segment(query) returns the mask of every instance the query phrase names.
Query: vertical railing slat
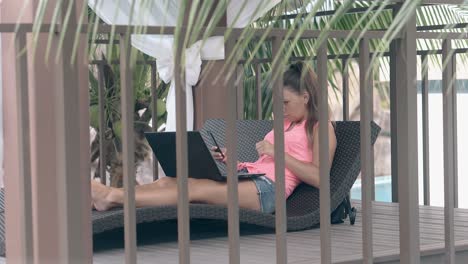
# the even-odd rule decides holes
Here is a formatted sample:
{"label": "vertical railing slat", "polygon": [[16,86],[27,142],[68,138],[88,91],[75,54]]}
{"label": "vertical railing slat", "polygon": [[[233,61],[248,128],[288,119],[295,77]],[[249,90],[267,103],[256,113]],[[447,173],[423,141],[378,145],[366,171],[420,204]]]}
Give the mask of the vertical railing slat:
{"label": "vertical railing slat", "polygon": [[[393,40],[390,44],[390,63],[389,61],[390,67],[390,113],[391,147],[391,175],[392,197],[392,202],[398,202],[398,161],[397,152],[398,150],[397,145],[398,139],[397,108],[398,110],[397,101],[397,70],[397,40]],[[393,16],[395,16],[395,10],[392,11],[394,12]]]}
{"label": "vertical railing slat", "polygon": [[255,67],[256,82],[256,86],[257,112],[257,119],[260,120],[263,118],[263,112],[262,114],[263,109],[262,100],[262,82],[261,69],[261,65],[259,62]]}
{"label": "vertical railing slat", "polygon": [[421,83],[422,103],[422,137],[423,164],[423,189],[424,205],[430,205],[430,186],[429,153],[429,129],[428,106],[429,80],[428,73],[428,58],[427,54],[421,55],[421,67],[422,85]]}
{"label": "vertical railing slat", "polygon": [[453,149],[454,145],[453,136],[453,85],[452,56],[451,39],[445,39],[442,43],[442,57],[443,73],[442,78],[443,100],[443,135],[444,157],[444,211],[445,215],[444,219],[445,229],[445,250],[446,256],[445,263],[450,264],[455,263],[454,230],[454,186]]}
{"label": "vertical railing slat", "polygon": [[240,120],[244,119],[244,85],[243,81],[244,77],[244,66],[241,64],[237,66],[236,71],[236,80],[237,86],[236,84],[237,98],[237,119]]}
{"label": "vertical railing slat", "polygon": [[[82,35],[75,39],[75,32],[68,30],[63,33],[62,49],[58,48],[55,63],[50,63],[54,70],[53,76],[51,78],[54,82],[53,108],[56,115],[54,119],[56,147],[55,151],[56,157],[55,171],[57,179],[56,186],[51,185],[49,191],[53,192],[54,187],[57,193],[58,205],[57,209],[58,223],[58,241],[59,249],[57,263],[73,263],[78,259],[86,263],[91,259],[90,245],[91,231],[89,223],[91,214],[89,210],[90,200],[89,191],[89,123],[86,111],[80,111],[85,107],[89,106],[84,96],[88,88],[86,76],[83,71],[88,71],[87,59],[72,59],[76,42],[81,43],[77,46],[77,55],[87,47]],[[79,1],[63,0],[59,10],[61,16],[60,25],[75,29],[78,23],[77,6],[83,4]],[[54,34],[52,43],[59,44],[61,40],[59,34]],[[66,13],[68,21],[64,21]],[[82,88],[87,89],[83,92]]]}
{"label": "vertical railing slat", "polygon": [[348,59],[342,59],[342,85],[343,115],[343,119],[344,121],[348,121],[350,116],[349,115],[349,70]]}
{"label": "vertical railing slat", "polygon": [[[417,96],[416,75],[417,65],[416,61],[417,57],[416,36],[416,9],[403,11],[409,12],[408,19],[401,29],[400,33],[401,38],[394,40],[394,44],[393,49],[395,57],[394,64],[391,69],[395,71],[394,76],[394,85],[395,93],[392,99],[395,106],[391,110],[396,122],[391,124],[397,126],[392,129],[392,144],[395,144],[392,150],[392,163],[394,157],[396,160],[396,171],[398,178],[399,224],[400,254],[400,261],[403,263],[420,263],[420,243],[418,189],[418,143],[417,112]],[[402,7],[399,4],[396,9],[400,12]],[[392,166],[392,174],[394,173]]]}
{"label": "vertical railing slat", "polygon": [[19,119],[17,128],[18,134],[18,145],[19,149],[18,153],[19,175],[19,185],[21,198],[20,203],[21,217],[17,220],[20,222],[21,238],[18,238],[22,244],[21,250],[24,263],[29,263],[33,262],[33,232],[32,221],[31,166],[31,159],[30,140],[29,133],[30,129],[29,122],[29,96],[28,87],[29,83],[28,78],[28,62],[27,60],[28,54],[25,50],[27,46],[25,33],[17,33],[15,36],[15,55],[17,59],[16,66],[16,97],[17,101],[16,105]]}
{"label": "vertical railing slat", "polygon": [[[350,119],[350,115],[349,110],[350,112],[349,105],[349,66],[348,64],[350,60],[351,59],[345,58],[343,59],[342,60],[342,106],[343,108],[342,113],[343,117],[342,120],[345,121],[349,121]],[[351,195],[351,191],[347,193],[347,198],[350,199]]]}
{"label": "vertical railing slat", "polygon": [[[158,98],[157,93],[157,83],[158,85],[157,76],[157,66],[156,61],[152,61],[150,65],[151,69],[151,101],[152,131],[156,132],[158,128],[157,127],[158,120],[157,111],[157,106],[158,108],[157,102]],[[158,160],[155,154],[153,153],[152,152],[153,158],[153,180],[157,180],[159,177],[159,171]]]}
{"label": "vertical railing slat", "polygon": [[328,127],[329,116],[328,109],[328,79],[327,56],[327,50],[328,36],[320,45],[318,49],[317,64],[317,70],[320,94],[319,103],[319,158],[320,162],[319,166],[320,182],[320,219],[321,263],[331,263],[331,253],[330,216],[330,177],[329,173],[330,169],[329,154],[329,148],[328,144],[329,140]]}
{"label": "vertical railing slat", "polygon": [[[237,127],[236,120],[239,118],[238,113],[238,96],[239,84],[236,84],[236,80],[241,81],[244,79],[239,79],[237,66],[230,75],[228,72],[229,79],[227,82],[227,93],[228,99],[227,108],[227,127],[226,131],[227,143],[227,155],[228,159],[227,164],[228,205],[228,227],[229,249],[229,264],[240,264],[239,219],[238,183],[237,172]],[[235,37],[231,37],[227,40],[226,47],[226,54],[232,54],[237,39]],[[235,65],[237,57],[233,63]]]}
{"label": "vertical railing slat", "polygon": [[454,53],[452,57],[452,74],[453,78],[452,85],[452,91],[453,100],[452,98],[453,130],[453,159],[454,187],[454,208],[458,208],[458,143],[457,136],[458,132],[457,111],[457,89],[456,66],[456,53]]}
{"label": "vertical railing slat", "polygon": [[105,134],[106,130],[105,119],[105,94],[104,71],[104,61],[99,61],[98,65],[98,98],[99,120],[99,126],[98,131],[99,135],[99,168],[100,180],[102,184],[106,185],[106,156],[104,144],[105,144]]}
{"label": "vertical railing slat", "polygon": [[[369,106],[368,112],[369,114],[369,120],[374,120],[374,109],[373,105],[374,87],[374,68],[369,63],[370,70],[369,77],[368,92],[369,102],[368,100]],[[375,172],[374,157],[375,159],[374,152],[374,147],[371,143],[370,152],[370,167],[369,176],[371,188],[371,197],[372,201],[375,201]],[[370,135],[369,133],[369,137],[370,139]],[[372,57],[371,55],[370,58]]]}
{"label": "vertical railing slat", "polygon": [[186,264],[190,263],[190,248],[189,209],[188,184],[188,151],[187,132],[186,95],[185,72],[182,61],[183,61],[182,57],[185,50],[184,41],[182,36],[185,36],[185,32],[182,30],[176,38],[176,45],[174,74],[176,95],[176,160],[177,182],[178,197],[177,204],[178,232],[179,258],[179,264]]}
{"label": "vertical railing slat", "polygon": [[371,137],[370,128],[371,114],[370,114],[372,105],[370,73],[369,64],[369,41],[366,37],[360,40],[359,62],[360,82],[360,106],[361,110],[360,133],[361,172],[362,186],[362,226],[363,248],[363,263],[373,263],[372,236],[372,184],[371,159],[374,159],[371,155]]}
{"label": "vertical railing slat", "polygon": [[120,35],[120,62],[121,94],[122,132],[123,172],[124,204],[124,224],[125,246],[125,264],[136,263],[137,258],[136,253],[136,239],[135,194],[135,178],[134,155],[135,151],[134,134],[134,100],[132,75],[133,69],[130,59],[131,50],[130,37],[130,33]]}
{"label": "vertical railing slat", "polygon": [[[283,97],[283,74],[280,59],[278,59],[277,62],[272,65],[273,83],[273,102],[274,124],[274,138],[275,168],[275,215],[276,237],[276,263],[287,263],[286,218],[285,180],[285,163],[284,128]],[[275,60],[282,57],[280,50],[281,44],[283,40],[281,37],[275,37],[272,41],[272,58]]]}
{"label": "vertical railing slat", "polygon": [[177,198],[177,226],[179,249],[179,263],[184,264],[190,263],[190,227],[189,222],[190,218],[189,209],[188,184],[188,158],[187,154],[188,150],[187,141],[187,110],[186,97],[187,97],[185,81],[185,68],[181,61],[183,61],[182,56],[185,52],[185,48],[183,38],[186,32],[180,32],[176,42],[177,49],[175,53],[174,71],[174,75],[176,95],[176,154],[177,188],[178,197]]}

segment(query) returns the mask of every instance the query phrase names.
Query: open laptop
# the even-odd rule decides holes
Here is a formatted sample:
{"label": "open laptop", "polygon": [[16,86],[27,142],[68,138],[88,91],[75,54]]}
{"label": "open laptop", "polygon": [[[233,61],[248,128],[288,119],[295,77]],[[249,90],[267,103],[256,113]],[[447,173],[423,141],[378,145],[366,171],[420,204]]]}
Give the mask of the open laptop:
{"label": "open laptop", "polygon": [[[196,178],[212,179],[218,181],[226,181],[227,174],[218,166],[221,162],[214,160],[214,159],[207,145],[203,139],[199,131],[189,131],[187,140],[188,144],[188,173],[189,177]],[[167,176],[176,177],[176,136],[175,132],[147,132],[145,135],[162,168]],[[239,178],[247,178],[261,176],[266,174],[255,174],[238,172],[237,174]]]}

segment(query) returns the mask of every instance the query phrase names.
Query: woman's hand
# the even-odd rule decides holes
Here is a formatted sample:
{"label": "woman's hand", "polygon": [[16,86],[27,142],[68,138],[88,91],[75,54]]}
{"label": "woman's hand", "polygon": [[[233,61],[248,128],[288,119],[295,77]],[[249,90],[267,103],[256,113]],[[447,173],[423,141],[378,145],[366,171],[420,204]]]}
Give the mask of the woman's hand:
{"label": "woman's hand", "polygon": [[265,140],[256,143],[256,149],[259,155],[259,156],[264,155],[271,156],[269,157],[274,157],[274,145],[269,142]]}
{"label": "woman's hand", "polygon": [[216,161],[220,161],[225,163],[227,159],[226,157],[226,153],[227,149],[225,148],[221,148],[222,155],[219,151],[216,150],[219,149],[215,146],[212,146],[211,149],[211,153],[213,157]]}

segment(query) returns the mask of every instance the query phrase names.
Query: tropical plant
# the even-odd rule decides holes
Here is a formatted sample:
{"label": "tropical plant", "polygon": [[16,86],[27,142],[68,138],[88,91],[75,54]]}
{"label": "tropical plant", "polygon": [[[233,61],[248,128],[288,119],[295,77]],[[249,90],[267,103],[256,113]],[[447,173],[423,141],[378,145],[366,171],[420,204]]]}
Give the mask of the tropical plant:
{"label": "tropical plant", "polygon": [[[383,9],[389,3],[375,1],[371,2],[361,1],[303,1],[299,0],[286,2],[277,6],[266,15],[253,24],[251,28],[264,28],[270,26],[279,28],[298,29],[341,30],[359,30],[364,32],[368,30],[385,30],[393,28],[397,24],[405,21],[394,21],[391,9]],[[468,22],[468,10],[465,6],[441,5],[432,5],[420,6],[416,5],[416,18],[417,26],[446,25],[446,29],[438,31],[451,32],[461,32],[465,29],[450,29],[452,24]],[[244,118],[256,118],[256,99],[255,64],[245,65],[244,72],[245,79],[244,84]],[[344,40],[340,39],[328,39],[328,54],[333,55],[358,53],[359,43],[356,39],[350,37]],[[311,58],[315,55],[316,40],[307,39],[285,44],[285,50],[292,48],[291,56]],[[333,90],[333,96],[341,96],[339,89],[341,85],[336,78],[343,68],[342,60],[332,60],[329,64],[329,83]],[[256,44],[248,43],[244,53],[244,58],[266,58],[271,57],[271,43],[265,41],[259,49],[255,49]],[[263,101],[263,108],[264,118],[270,118],[272,113],[271,92],[263,81],[262,93],[267,99]],[[389,74],[389,61],[387,57],[379,56],[374,59],[373,64],[376,68],[374,72],[376,77],[380,73]],[[417,50],[433,50],[442,48],[440,41],[430,40],[417,40]],[[383,105],[389,107],[389,84],[376,82],[375,88],[381,96]],[[310,2],[323,3],[323,8],[314,11],[336,10],[335,15],[313,16],[308,16],[307,13],[314,12],[313,8]],[[369,44],[372,52],[383,52],[387,51],[384,44],[389,41],[383,40],[371,39]],[[271,63],[267,62],[261,65],[262,80],[269,80]],[[345,11],[351,8],[364,8],[361,13],[340,14],[340,10]],[[468,41],[456,41],[455,48],[467,48]],[[435,56],[429,56],[435,64],[442,65],[441,59]],[[358,79],[355,69],[351,66],[350,71],[354,78]],[[460,58],[466,62],[466,54],[462,54]],[[383,77],[389,80],[389,75]]]}
{"label": "tropical plant", "polygon": [[[108,64],[104,64],[102,74],[105,81],[105,101],[104,99],[105,126],[103,132],[105,136],[104,147],[106,155],[106,168],[109,167],[110,181],[111,186],[121,187],[122,183],[122,145],[120,99],[119,71],[115,69],[116,67]],[[150,92],[151,88],[146,77],[149,71],[149,65],[143,64],[138,66],[134,73],[135,87],[134,127],[135,139],[135,161],[137,164],[148,157],[150,150],[144,137],[144,132],[151,131],[150,120],[152,117]],[[91,68],[89,72],[91,98],[90,103],[90,125],[99,132],[101,129],[99,125],[99,108],[97,95],[98,83],[94,72]],[[157,127],[163,124],[165,121],[166,112],[164,99],[168,90],[164,83],[160,83],[158,89],[157,115]],[[99,137],[95,136],[91,146],[91,162],[94,164],[99,157]],[[100,177],[98,169],[93,177]],[[97,166],[100,167],[100,160]]]}
{"label": "tropical plant", "polygon": [[[116,187],[121,187],[123,178],[122,165],[122,149],[120,89],[120,76],[119,65],[111,63],[115,58],[119,58],[120,50],[118,45],[98,45],[91,43],[92,48],[91,59],[100,61],[102,65],[101,71],[97,65],[90,65],[89,70],[90,106],[90,126],[97,130],[98,132],[103,131],[105,140],[103,144],[106,155],[105,156],[106,164],[104,165],[108,170],[110,178],[110,185]],[[151,87],[151,58],[147,55],[138,52],[136,60],[140,62],[135,67],[133,74],[133,81],[135,97],[134,118],[135,146],[135,161],[137,164],[147,158],[150,152],[150,149],[144,137],[144,132],[151,131],[150,120],[154,117],[152,116]],[[165,100],[168,90],[168,85],[159,81],[157,91],[157,128],[164,124],[167,114],[165,106]],[[100,73],[103,77],[105,90],[104,97],[104,109],[105,127],[101,129],[99,125],[99,99],[98,95],[99,85],[98,79]],[[97,167],[101,166],[101,161],[99,160],[100,150],[99,145],[100,139],[97,135],[91,143],[91,163],[97,163]],[[110,49],[113,51],[108,54],[112,54],[112,58],[106,58],[105,53]],[[90,19],[96,16],[91,9],[88,9]],[[94,176],[96,178],[100,177],[100,171],[96,168]],[[102,40],[108,36],[97,35]]]}
{"label": "tropical plant", "polygon": [[[269,82],[277,76],[278,72],[270,72],[273,64],[284,67],[292,56],[299,56],[311,61],[319,44],[326,40],[329,54],[353,54],[357,52],[359,40],[351,37],[344,39],[327,39],[323,37],[331,30],[359,30],[363,32],[370,30],[383,30],[385,34],[384,38],[370,41],[371,51],[379,55],[372,58],[373,67],[379,67],[382,73],[389,72],[388,60],[380,55],[387,50],[389,43],[398,33],[406,21],[416,13],[417,25],[449,24],[467,22],[467,8],[463,5],[454,6],[436,5],[421,6],[421,0],[407,1],[402,2],[400,10],[395,18],[390,10],[385,8],[392,1],[314,0],[307,1],[297,0],[285,0],[242,32],[242,37],[236,44],[232,52],[226,58],[226,68],[228,73],[234,72],[237,66],[238,54],[242,54],[246,61],[244,69],[244,86],[245,118],[256,118],[255,73],[251,59],[271,57],[271,44],[267,37],[270,29],[281,28],[289,29],[287,34],[291,39],[282,43],[280,51],[282,58],[271,63],[264,63],[261,66],[263,103],[263,118],[271,118],[271,91]],[[206,39],[225,13],[227,8],[226,1],[190,1],[192,6],[188,6],[189,1],[180,1],[180,11],[174,36],[176,45],[183,42],[186,46],[199,39]],[[118,130],[120,117],[119,98],[119,72],[115,66],[106,65],[106,81],[108,88],[106,94],[106,136],[109,130],[110,137],[119,139]],[[135,77],[136,104],[147,106],[150,90],[148,84],[149,73],[146,65],[137,65]],[[340,94],[335,72],[343,68],[341,59],[329,62],[329,80],[336,97]],[[94,70],[90,72],[91,112],[92,123],[96,123],[96,107],[97,83]],[[299,39],[299,34],[292,36],[293,30],[300,32],[307,29],[319,29],[322,33],[318,39],[310,40]],[[88,11],[90,35],[91,43],[102,35],[98,34],[96,24],[100,23],[99,19]],[[417,49],[440,49],[440,42],[436,41],[418,40]],[[36,30],[41,21],[48,1],[41,1],[38,8],[38,14],[34,23]],[[117,46],[107,49],[110,62],[119,52]],[[317,12],[328,8],[336,9],[334,13],[326,16],[316,16]],[[146,113],[141,117],[135,112],[136,125],[148,121]],[[138,5],[142,8],[154,1],[139,1],[133,0],[132,7]],[[158,98],[164,99],[167,85],[160,84]],[[347,14],[348,10],[357,7],[365,8],[363,12]],[[254,37],[253,31],[259,28],[265,29],[263,35]],[[185,16],[189,21],[186,32],[181,31]],[[388,88],[378,89],[384,98],[388,98]],[[149,58],[135,52],[133,58],[144,60]],[[466,47],[466,41],[457,41],[454,47]],[[102,56],[96,52],[95,46],[91,45],[90,55]],[[466,29],[452,29],[448,26],[444,31],[460,32]],[[197,8],[201,14],[211,12],[211,16],[196,16]],[[106,37],[112,43],[116,35],[112,33]],[[225,33],[225,40],[233,32],[229,29]],[[184,65],[184,53],[181,53],[182,61],[179,65]],[[143,33],[146,27],[142,26],[137,29]],[[35,30],[33,38],[36,39],[39,31]],[[66,26],[60,31],[64,35]],[[61,13],[57,12],[55,21]],[[352,66],[349,71],[354,74]],[[53,27],[50,34],[54,34]],[[160,120],[164,120],[163,113]],[[285,18],[284,15],[293,15]],[[59,5],[63,1],[57,1]],[[61,18],[66,21],[67,17]]]}

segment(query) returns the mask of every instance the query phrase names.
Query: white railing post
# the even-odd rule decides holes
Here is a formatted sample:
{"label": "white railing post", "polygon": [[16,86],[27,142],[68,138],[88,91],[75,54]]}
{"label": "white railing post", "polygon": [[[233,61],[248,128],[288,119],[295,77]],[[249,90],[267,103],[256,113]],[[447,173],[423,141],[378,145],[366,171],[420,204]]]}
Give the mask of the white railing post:
{"label": "white railing post", "polygon": [[453,157],[454,183],[453,181],[454,189],[454,208],[458,208],[458,200],[459,196],[458,191],[458,133],[457,110],[457,84],[456,71],[457,67],[456,66],[457,62],[456,57],[456,53],[453,52],[452,57],[452,96],[453,97],[452,102],[453,124]]}
{"label": "white railing post", "polygon": [[444,163],[444,211],[445,215],[444,219],[445,229],[445,252],[446,256],[445,263],[450,264],[455,263],[455,251],[454,218],[454,154],[453,149],[454,151],[453,127],[454,123],[453,118],[453,90],[454,86],[453,82],[454,78],[453,74],[452,55],[451,39],[444,39],[442,43],[442,59],[443,71],[442,82],[443,104],[443,129]]}
{"label": "white railing post", "polygon": [[422,103],[422,132],[423,140],[422,138],[423,164],[423,189],[424,205],[430,205],[430,184],[429,147],[429,131],[428,102],[429,104],[428,98],[429,88],[428,67],[429,67],[427,54],[421,55],[421,71],[422,81],[421,85]]}
{"label": "white railing post", "polygon": [[[420,263],[420,257],[419,214],[418,193],[418,170],[417,113],[416,60],[416,10],[413,10],[414,15],[408,15],[409,18],[401,30],[400,39],[394,40],[391,49],[393,64],[392,84],[391,89],[394,89],[392,99],[393,103],[392,114],[395,123],[392,123],[392,135],[392,164],[394,158],[396,162],[396,167],[392,166],[392,174],[396,173],[398,177],[398,191],[400,235],[400,261],[403,263]],[[409,0],[397,8],[399,11]],[[393,171],[394,167],[397,171]]]}

